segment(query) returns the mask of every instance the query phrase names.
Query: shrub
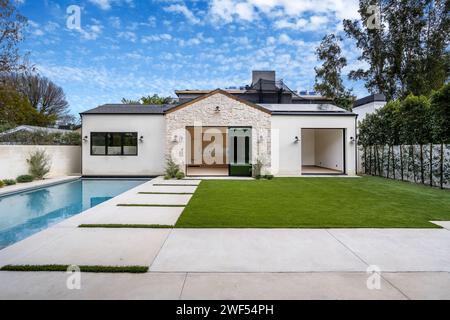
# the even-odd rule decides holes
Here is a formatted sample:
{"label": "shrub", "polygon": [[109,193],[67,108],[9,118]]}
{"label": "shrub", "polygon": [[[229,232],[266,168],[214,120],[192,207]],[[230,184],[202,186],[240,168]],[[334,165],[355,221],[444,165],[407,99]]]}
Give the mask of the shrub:
{"label": "shrub", "polygon": [[268,180],[271,180],[275,177],[273,175],[269,174],[265,175],[264,178]]}
{"label": "shrub", "polygon": [[5,184],[1,179],[0,182],[0,188],[2,188]]}
{"label": "shrub", "polygon": [[178,165],[174,162],[172,158],[168,157],[166,161],[165,175],[164,177],[166,180],[171,179],[180,179],[184,178],[184,174],[180,169]]}
{"label": "shrub", "polygon": [[253,175],[256,179],[260,179],[261,177],[261,172],[264,164],[263,163],[261,159],[257,159],[255,164],[253,166]]}
{"label": "shrub", "polygon": [[32,153],[27,161],[29,165],[29,173],[35,178],[39,180],[42,180],[46,174],[50,171],[51,164],[50,162],[50,158],[45,151],[46,150],[37,150]]}
{"label": "shrub", "polygon": [[48,133],[42,130],[43,131],[31,132],[18,132],[6,135],[0,137],[0,143],[5,144],[32,145],[81,145],[81,136],[78,132],[58,133]]}
{"label": "shrub", "polygon": [[177,173],[175,177],[176,177],[176,179],[180,180],[184,178],[185,176],[185,174],[181,171],[177,172]]}
{"label": "shrub", "polygon": [[4,184],[4,185],[8,186],[17,184],[15,183],[17,182],[13,179],[6,179],[2,181]]}
{"label": "shrub", "polygon": [[22,176],[17,177],[16,181],[19,183],[25,183],[32,182],[34,180],[33,176],[29,175],[20,175]]}

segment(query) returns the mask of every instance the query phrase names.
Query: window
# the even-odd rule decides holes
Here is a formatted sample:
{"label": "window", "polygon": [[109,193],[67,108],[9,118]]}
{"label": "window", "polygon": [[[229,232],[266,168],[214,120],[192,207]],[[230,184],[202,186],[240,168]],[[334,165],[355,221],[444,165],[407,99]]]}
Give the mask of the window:
{"label": "window", "polygon": [[128,156],[137,155],[137,132],[129,133],[106,133],[92,132],[91,135],[91,155],[98,155],[119,156],[123,155]]}

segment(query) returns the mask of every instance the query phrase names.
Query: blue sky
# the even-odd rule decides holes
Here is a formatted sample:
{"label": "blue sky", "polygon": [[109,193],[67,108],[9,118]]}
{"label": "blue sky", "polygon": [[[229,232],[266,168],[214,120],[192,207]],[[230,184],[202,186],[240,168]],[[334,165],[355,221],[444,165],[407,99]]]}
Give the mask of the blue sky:
{"label": "blue sky", "polygon": [[[135,99],[143,95],[155,93],[174,96],[174,89],[210,89],[249,84],[252,69],[275,69],[278,77],[284,79],[290,88],[296,90],[311,90],[314,83],[314,66],[318,65],[314,52],[322,37],[329,32],[342,32],[342,18],[357,18],[357,0],[210,0],[182,1],[168,0],[15,0],[21,13],[29,19],[30,23],[22,49],[30,52],[30,61],[36,65],[38,72],[48,77],[64,89],[74,114],[105,103],[120,102],[122,97]],[[67,29],[67,9],[72,4],[81,8],[81,29]],[[357,60],[358,53],[352,41],[346,40],[343,45],[344,52],[349,61],[349,69],[362,65]],[[362,83],[345,82],[360,97],[367,93]]]}

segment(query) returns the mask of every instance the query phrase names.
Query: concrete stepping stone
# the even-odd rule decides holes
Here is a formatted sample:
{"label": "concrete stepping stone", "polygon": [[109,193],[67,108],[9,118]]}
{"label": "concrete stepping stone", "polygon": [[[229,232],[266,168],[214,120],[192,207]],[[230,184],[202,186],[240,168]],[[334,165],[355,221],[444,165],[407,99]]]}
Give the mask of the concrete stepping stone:
{"label": "concrete stepping stone", "polygon": [[118,201],[121,204],[125,204],[127,205],[132,204],[155,205],[187,205],[192,196],[193,195],[178,195],[156,194],[135,194],[137,195],[130,196],[125,199]]}
{"label": "concrete stepping stone", "polygon": [[[52,264],[67,265],[131,266],[148,266],[151,264],[170,232],[170,229],[112,229],[66,228],[53,228],[52,232],[61,235],[56,239],[50,239],[50,241],[45,241],[45,239],[39,239],[40,243],[36,244],[36,239],[30,238],[18,243],[23,248],[29,246],[34,248],[25,254],[19,254],[9,257],[8,261],[1,260],[2,266],[5,264],[20,265],[48,265]],[[4,250],[8,251],[9,247]]]}

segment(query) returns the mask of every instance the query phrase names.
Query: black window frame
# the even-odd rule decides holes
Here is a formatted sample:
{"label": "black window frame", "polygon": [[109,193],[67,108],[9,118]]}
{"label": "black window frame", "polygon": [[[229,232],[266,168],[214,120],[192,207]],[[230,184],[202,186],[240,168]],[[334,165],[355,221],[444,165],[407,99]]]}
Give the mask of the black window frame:
{"label": "black window frame", "polygon": [[[93,156],[106,156],[110,157],[117,156],[125,157],[132,156],[138,156],[139,150],[138,132],[91,132],[90,135],[90,155]],[[120,134],[121,148],[121,153],[119,154],[108,154],[108,135],[111,134]],[[136,153],[134,154],[124,154],[124,135],[127,134],[132,134],[136,135]],[[105,143],[105,154],[93,154],[93,138],[92,138],[94,134],[97,135],[104,135]]]}

